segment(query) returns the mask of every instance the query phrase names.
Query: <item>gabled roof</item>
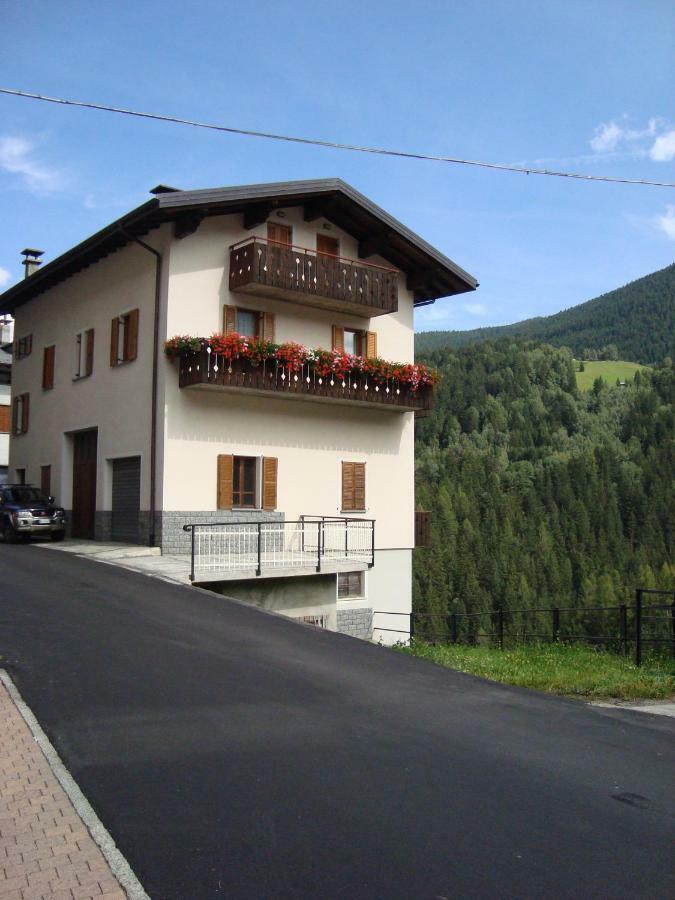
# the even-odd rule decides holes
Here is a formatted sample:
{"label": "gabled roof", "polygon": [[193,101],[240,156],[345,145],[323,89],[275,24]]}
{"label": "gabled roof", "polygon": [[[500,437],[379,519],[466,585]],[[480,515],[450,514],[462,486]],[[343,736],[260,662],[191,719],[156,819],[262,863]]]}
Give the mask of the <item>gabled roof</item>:
{"label": "gabled roof", "polygon": [[409,288],[414,291],[416,306],[442,297],[473,290],[479,285],[472,276],[351,186],[339,179],[320,179],[185,191],[164,188],[151,199],[47,264],[0,295],[0,312],[11,312],[20,305],[123,246],[135,237],[140,237],[167,221],[174,221],[177,238],[192,233],[204,217],[242,212],[249,227],[266,220],[272,210],[279,207],[304,206],[306,221],[324,217],[359,240],[359,254],[365,258],[376,253],[407,274]]}

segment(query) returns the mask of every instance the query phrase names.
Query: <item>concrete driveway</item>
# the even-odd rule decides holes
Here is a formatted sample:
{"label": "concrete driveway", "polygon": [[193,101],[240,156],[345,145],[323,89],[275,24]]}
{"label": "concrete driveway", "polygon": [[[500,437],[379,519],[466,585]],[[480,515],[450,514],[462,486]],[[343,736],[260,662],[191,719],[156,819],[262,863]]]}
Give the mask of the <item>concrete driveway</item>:
{"label": "concrete driveway", "polygon": [[62,553],[47,553],[34,546],[0,546],[0,665],[6,667],[76,780],[152,898],[544,898],[664,898],[675,893],[672,875],[674,722],[664,717],[598,708],[481,681],[339,635],[322,632],[214,595]]}

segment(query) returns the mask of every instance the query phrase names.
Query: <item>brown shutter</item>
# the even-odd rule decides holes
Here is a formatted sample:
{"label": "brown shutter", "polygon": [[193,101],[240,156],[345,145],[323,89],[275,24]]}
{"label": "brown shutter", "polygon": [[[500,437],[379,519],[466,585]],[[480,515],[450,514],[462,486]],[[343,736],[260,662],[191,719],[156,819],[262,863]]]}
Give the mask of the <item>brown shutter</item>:
{"label": "brown shutter", "polygon": [[114,367],[118,365],[118,354],[119,332],[119,316],[114,316],[111,321],[111,331],[110,354],[110,366]]}
{"label": "brown shutter", "polygon": [[262,315],[262,339],[274,342],[275,339],[275,316],[273,313],[265,312]]}
{"label": "brown shutter", "polygon": [[0,433],[5,434],[11,432],[11,407],[8,405],[0,405]]}
{"label": "brown shutter", "polygon": [[41,466],[41,491],[45,496],[49,496],[51,493],[51,465]]}
{"label": "brown shutter", "polygon": [[344,352],[344,328],[334,325],[332,329],[332,349]]}
{"label": "brown shutter", "polygon": [[236,307],[229,305],[224,305],[223,310],[223,327],[225,335],[236,332]]}
{"label": "brown shutter", "polygon": [[86,362],[85,375],[90,376],[93,371],[94,347],[94,329],[88,329],[86,332]]}
{"label": "brown shutter", "polygon": [[274,510],[277,506],[277,483],[278,459],[271,457],[263,457],[262,466],[262,508],[265,510]]}
{"label": "brown shutter", "polygon": [[341,510],[350,510],[354,509],[354,468],[355,464],[350,462],[342,462],[342,493]]}
{"label": "brown shutter", "polygon": [[18,413],[19,397],[12,398],[12,410],[11,431],[13,435],[18,434]]}
{"label": "brown shutter", "polygon": [[365,485],[365,463],[354,463],[354,510],[365,510],[366,506]]}
{"label": "brown shutter", "polygon": [[53,388],[54,384],[55,352],[55,346],[53,345],[44,348],[43,357],[43,370],[42,385],[43,389],[48,390]]}
{"label": "brown shutter", "polygon": [[366,347],[365,354],[367,358],[373,358],[377,357],[377,333],[368,330],[365,334],[365,339]]}
{"label": "brown shutter", "polygon": [[135,309],[128,313],[127,320],[127,327],[125,331],[125,352],[124,357],[126,361],[131,361],[137,359],[138,344],[139,309]]}
{"label": "brown shutter", "polygon": [[284,225],[278,223],[268,222],[267,225],[267,240],[289,246],[292,244],[292,232],[290,226]]}
{"label": "brown shutter", "polygon": [[218,455],[217,462],[217,509],[231,509],[233,505],[233,487],[234,459],[233,455]]}
{"label": "brown shutter", "polygon": [[20,395],[22,400],[21,415],[21,433],[25,433],[28,432],[29,426],[29,417],[30,395],[25,393]]}

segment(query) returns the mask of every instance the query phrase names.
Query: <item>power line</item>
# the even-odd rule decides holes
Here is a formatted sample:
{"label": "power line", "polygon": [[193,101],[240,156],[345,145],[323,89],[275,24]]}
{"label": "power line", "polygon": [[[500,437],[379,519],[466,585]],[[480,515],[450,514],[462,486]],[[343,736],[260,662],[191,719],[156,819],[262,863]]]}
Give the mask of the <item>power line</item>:
{"label": "power line", "polygon": [[97,110],[227,133],[334,149],[411,159],[449,163],[517,173],[549,176],[591,181],[675,188],[675,183],[662,182],[643,179],[631,179],[560,171],[464,159],[455,157],[410,152],[374,147],[355,145],[318,139],[278,134],[214,124],[154,113],[149,113],[95,103],[47,96],[27,91],[0,87],[0,93],[62,105]]}

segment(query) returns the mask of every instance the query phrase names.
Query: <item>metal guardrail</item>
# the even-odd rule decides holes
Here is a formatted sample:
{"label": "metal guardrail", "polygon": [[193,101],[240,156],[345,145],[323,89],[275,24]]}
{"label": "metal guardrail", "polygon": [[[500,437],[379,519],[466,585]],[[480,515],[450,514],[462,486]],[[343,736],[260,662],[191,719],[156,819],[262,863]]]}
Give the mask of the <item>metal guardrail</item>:
{"label": "metal guardrail", "polygon": [[[633,644],[635,665],[641,666],[644,646],[670,646],[675,657],[675,591],[637,588],[633,604],[622,604],[615,606],[530,608],[505,611],[501,609],[476,613],[408,613],[374,610],[373,615],[404,616],[410,621],[408,629],[387,628],[374,625],[374,630],[390,632],[415,637],[417,624],[430,620],[434,629],[422,628],[419,636],[423,639],[458,644],[475,644],[482,640],[489,641],[503,650],[507,639],[518,641],[576,642],[601,643],[616,647],[627,657]],[[603,634],[596,630],[598,618],[611,613],[618,627],[613,634],[605,633],[613,629],[603,620]],[[673,598],[671,603],[644,603],[647,596]],[[571,631],[569,626],[585,630],[582,634]],[[483,631],[480,624],[489,621],[490,628]],[[571,621],[565,625],[566,614]],[[433,624],[440,619],[438,627]]]}
{"label": "metal guardrail", "polygon": [[253,569],[257,578],[264,572],[297,569],[310,569],[317,572],[346,570],[351,562],[374,566],[375,520],[324,516],[302,516],[299,520],[283,521],[254,521],[194,523],[183,526],[183,530],[191,534],[191,558],[190,581],[217,581],[219,576],[241,572],[243,577]]}

